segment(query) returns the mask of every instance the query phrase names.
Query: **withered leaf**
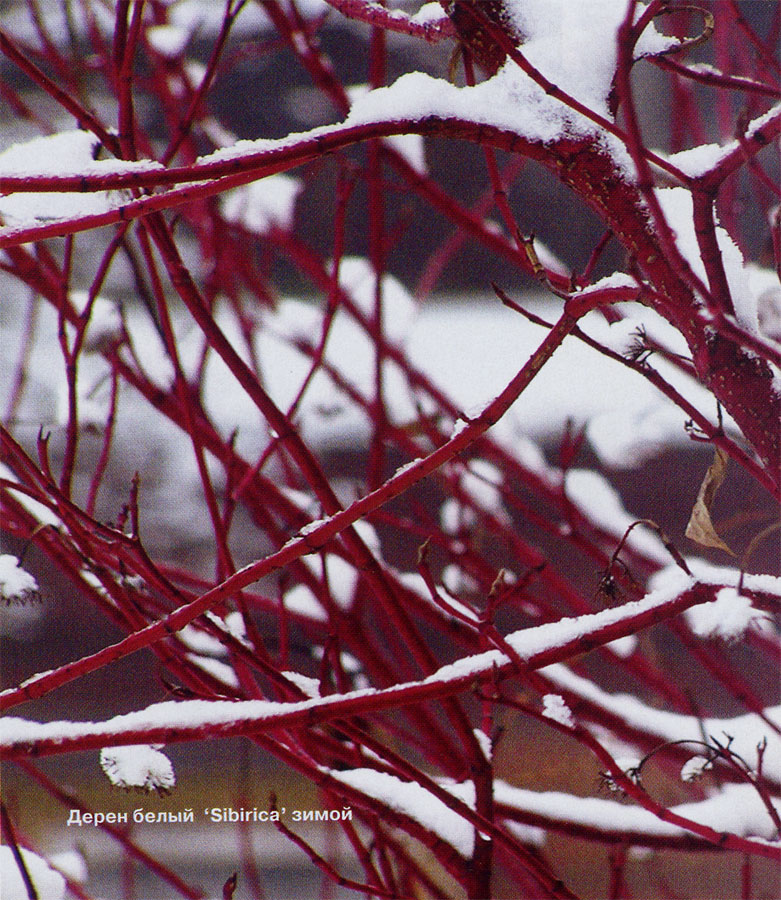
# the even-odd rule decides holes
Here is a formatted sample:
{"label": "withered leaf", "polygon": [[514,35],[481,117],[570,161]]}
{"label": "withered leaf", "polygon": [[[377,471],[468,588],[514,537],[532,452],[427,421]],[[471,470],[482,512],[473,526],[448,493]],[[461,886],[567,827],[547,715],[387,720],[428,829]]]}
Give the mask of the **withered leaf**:
{"label": "withered leaf", "polygon": [[717,492],[724,479],[729,458],[725,451],[717,447],[715,450],[714,459],[703,480],[688,523],[686,528],[685,536],[702,546],[722,550],[735,557],[735,554],[716,532],[711,519],[710,511]]}

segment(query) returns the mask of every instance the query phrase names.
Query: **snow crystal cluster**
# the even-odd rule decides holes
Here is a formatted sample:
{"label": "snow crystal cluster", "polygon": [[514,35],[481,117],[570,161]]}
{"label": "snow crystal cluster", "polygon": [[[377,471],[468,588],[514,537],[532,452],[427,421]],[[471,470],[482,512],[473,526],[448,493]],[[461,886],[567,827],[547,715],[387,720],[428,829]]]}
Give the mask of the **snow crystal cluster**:
{"label": "snow crystal cluster", "polygon": [[574,721],[571,710],[562,696],[555,694],[547,694],[543,696],[543,716],[568,727],[574,727]]}
{"label": "snow crystal cluster", "polygon": [[157,748],[146,745],[129,745],[131,746],[105,747],[100,751],[100,765],[112,785],[125,789],[135,789],[148,792],[167,793],[173,789],[176,780],[170,760]]}
{"label": "snow crystal cluster", "polygon": [[17,557],[9,554],[1,554],[0,559],[0,600],[7,605],[14,604],[21,604],[38,597],[39,589],[35,578],[22,568]]}

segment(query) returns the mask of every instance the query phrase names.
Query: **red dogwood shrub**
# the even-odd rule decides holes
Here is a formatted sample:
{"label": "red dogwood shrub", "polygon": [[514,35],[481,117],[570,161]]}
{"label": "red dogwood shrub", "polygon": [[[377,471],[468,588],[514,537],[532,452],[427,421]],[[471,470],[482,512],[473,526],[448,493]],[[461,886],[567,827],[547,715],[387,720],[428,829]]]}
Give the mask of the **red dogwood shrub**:
{"label": "red dogwood shrub", "polygon": [[[777,706],[781,312],[779,9],[775,4],[662,0],[443,0],[439,3],[362,0],[75,0],[65,3],[24,0],[0,11],[0,280],[4,320],[0,589],[4,603],[2,877],[11,897],[278,896],[266,873],[283,845],[319,881],[300,895],[392,897],[776,897],[781,821],[781,707]],[[121,849],[122,875],[111,889],[98,887],[90,845],[105,834]],[[173,853],[209,829],[205,878]]]}

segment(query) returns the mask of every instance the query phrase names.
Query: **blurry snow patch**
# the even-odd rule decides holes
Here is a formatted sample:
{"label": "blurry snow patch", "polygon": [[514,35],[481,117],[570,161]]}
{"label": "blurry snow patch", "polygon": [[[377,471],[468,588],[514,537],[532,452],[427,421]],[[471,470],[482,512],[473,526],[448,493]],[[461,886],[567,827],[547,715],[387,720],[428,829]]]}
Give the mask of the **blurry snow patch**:
{"label": "blurry snow patch", "polygon": [[[171,23],[188,30],[198,30],[200,37],[205,40],[210,39],[217,35],[223,25],[225,7],[225,3],[216,3],[212,0],[179,0],[168,7],[168,18]],[[255,3],[242,4],[241,11],[230,30],[233,37],[251,35],[256,40],[258,30],[265,31],[272,27],[272,22],[260,5]],[[323,15],[330,9],[323,0],[296,0],[296,11],[307,20]]]}
{"label": "blurry snow patch", "polygon": [[[459,304],[425,305],[408,342],[410,359],[436,383],[441,386],[470,419],[479,414],[506,385],[546,336],[547,330],[498,305],[474,302]],[[580,426],[598,415],[611,413],[617,421],[634,419],[638,409],[676,408],[644,378],[573,337],[565,339],[562,349],[550,359],[490,434],[511,452],[517,443],[519,456],[531,448],[520,445],[519,437],[541,441],[557,436],[568,419]],[[624,349],[635,330],[642,326],[654,340],[660,339],[675,352],[686,352],[686,347],[669,327],[664,328],[659,317],[635,304],[620,305],[621,312],[632,317],[632,322],[614,331],[601,314],[590,314],[579,324],[591,337],[610,346],[612,341]],[[707,410],[707,392],[691,378],[663,365],[657,363],[666,378],[694,405]],[[555,302],[532,295],[523,299],[523,306],[549,320],[556,317]],[[684,413],[676,411],[678,419],[668,418],[667,444],[687,444]],[[559,479],[537,454],[539,475]]]}
{"label": "blurry snow patch", "polygon": [[224,643],[208,632],[192,624],[188,624],[181,629],[176,633],[179,640],[190,650],[194,653],[215,656],[226,656],[228,651]]}
{"label": "blurry snow patch", "polygon": [[441,604],[435,601],[423,576],[416,572],[397,572],[396,577],[401,584],[420,599],[430,604],[445,614],[451,614],[476,622],[477,616],[473,610],[454,596],[443,586],[439,586],[437,590]]}
{"label": "blurry snow patch", "polygon": [[606,648],[622,659],[629,658],[636,650],[639,642],[636,635],[627,635],[627,636],[617,639],[607,644]]}
{"label": "blurry snow patch", "polygon": [[[197,506],[199,478],[196,466],[188,462],[194,455],[176,426],[129,389],[120,390],[108,482],[114,481],[113,489],[126,492],[130,473],[137,470],[141,477],[142,518],[154,528],[146,534],[167,545],[179,540],[191,541],[201,534],[209,535],[210,527]],[[57,356],[52,353],[52,339],[56,347],[56,310],[51,323],[48,306],[41,309],[42,326],[33,353],[35,360],[32,365],[40,381],[25,395],[22,410],[27,419],[50,426],[55,421],[64,422],[66,417],[65,380]],[[98,354],[82,355],[77,382],[80,424],[103,426],[108,414],[111,387],[107,364]],[[150,376],[155,383],[163,382],[170,366],[155,330],[148,322],[142,324],[149,327],[134,327],[141,312],[130,308],[127,317],[132,320],[133,342],[144,366],[148,361]],[[39,521],[62,528],[61,522],[50,509],[18,492],[11,491],[12,496],[25,506]],[[85,481],[91,477],[95,457],[85,453],[75,474]],[[62,445],[55,433],[52,451],[58,454]],[[51,409],[40,402],[51,391]],[[0,476],[14,478],[1,469]]]}
{"label": "blurry snow patch", "polygon": [[[496,802],[552,822],[578,824],[614,833],[682,836],[687,833],[684,828],[665,821],[644,808],[599,797],[580,797],[564,792],[539,792],[511,786],[498,780],[495,784],[494,797]],[[726,785],[716,793],[706,799],[670,807],[672,813],[710,827],[717,831],[748,837],[755,836],[775,840],[773,823],[758,792],[749,784]],[[772,804],[779,809],[779,801],[774,799]]]}
{"label": "blurry snow patch", "polygon": [[70,850],[57,853],[49,857],[49,861],[53,867],[71,881],[79,884],[83,884],[87,881],[88,875],[88,870],[87,863],[82,853],[77,850]]}
{"label": "blurry snow patch", "polygon": [[[358,580],[358,573],[354,565],[336,554],[328,553],[317,553],[316,555],[310,554],[301,558],[301,562],[308,567],[316,578],[323,583],[327,596],[341,609],[348,610],[352,605],[355,588]],[[306,584],[298,584],[284,594],[284,604],[286,609],[320,621],[326,621],[326,613],[320,600]],[[314,526],[318,523],[309,523]]]}
{"label": "blurry snow patch", "polygon": [[285,592],[283,596],[284,609],[289,612],[317,622],[325,622],[329,619],[323,606],[308,586],[299,583]]}
{"label": "blurry snow patch", "polygon": [[507,821],[502,824],[519,842],[528,846],[535,847],[541,847],[545,842],[547,837],[547,833],[545,829],[540,827],[512,821]]}
{"label": "blurry snow patch", "polygon": [[1,554],[0,559],[0,598],[6,605],[15,604],[23,604],[33,599],[39,599],[39,589],[36,579],[20,566],[18,557],[8,554]]}
{"label": "blurry snow patch", "polygon": [[316,678],[308,676],[292,671],[283,671],[281,674],[285,676],[288,680],[294,683],[307,697],[312,698],[320,697],[320,681]]}
{"label": "blurry snow patch", "polygon": [[[611,468],[626,469],[637,468],[650,459],[657,457],[663,449],[687,440],[685,427],[686,415],[660,392],[646,383],[645,388],[635,394],[633,402],[628,395],[624,401],[595,412],[586,423],[586,435],[592,448],[604,465]],[[622,302],[612,308],[623,316],[618,322],[608,323],[602,316],[588,316],[583,324],[583,331],[603,346],[626,358],[636,358],[642,355],[647,344],[657,345],[674,354],[688,355],[688,349],[682,335],[657,313],[633,302]],[[702,408],[702,396],[692,380],[676,371],[668,361],[658,355],[652,359],[653,368],[692,402]],[[620,272],[595,284],[592,288],[628,286]],[[616,368],[613,373],[617,381],[610,384],[623,385],[631,374],[627,368],[623,374]],[[618,386],[618,394],[623,394],[623,388]]]}
{"label": "blurry snow patch", "polygon": [[309,555],[301,558],[303,563],[311,570],[316,577],[326,585],[328,595],[341,610],[349,610],[352,605],[354,592],[358,579],[358,572],[352,563],[335,554],[328,553],[315,556]]}
{"label": "blurry snow patch", "polygon": [[602,747],[605,750],[614,758],[636,756],[638,752],[638,748],[633,744],[623,740],[606,727],[592,721],[586,721],[585,725]]}
{"label": "blurry snow patch", "polygon": [[[455,563],[450,563],[443,568],[440,574],[440,578],[442,583],[450,594],[470,593],[477,590],[477,582],[462,566]],[[507,575],[513,573],[504,573]]]}
{"label": "blurry snow patch", "polygon": [[103,748],[100,753],[100,765],[112,785],[124,789],[137,789],[149,792],[168,793],[175,785],[175,776],[170,760],[160,751],[149,745],[129,745],[131,746],[107,747]]}
{"label": "blurry snow patch", "polygon": [[189,29],[169,24],[152,26],[146,29],[146,37],[151,47],[160,55],[170,58],[175,58],[181,56],[192,34]]}
{"label": "blurry snow patch", "polygon": [[352,527],[369,550],[376,556],[381,557],[382,549],[379,537],[374,527],[367,520],[359,520],[353,523]]}
{"label": "blurry snow patch", "polygon": [[538,477],[550,487],[560,487],[562,483],[562,474],[560,469],[548,463],[542,450],[536,442],[519,433],[508,445],[508,449],[512,449],[516,461],[524,468]]}
{"label": "blurry snow patch", "polygon": [[224,619],[224,624],[228,631],[238,640],[242,641],[246,640],[246,627],[244,617],[240,611],[234,611],[227,614]]}
{"label": "blurry snow patch", "polygon": [[[23,862],[35,889],[38,900],[61,900],[65,897],[66,883],[62,875],[52,869],[42,857],[33,852],[23,848],[19,848]],[[9,846],[3,845],[0,849],[0,883],[3,900],[28,900],[29,894],[24,880],[21,874],[12,850]]]}
{"label": "blurry snow patch", "polygon": [[[9,488],[5,488],[8,494],[12,496],[23,508],[42,524],[50,525],[54,527],[60,527],[62,523],[58,516],[47,506],[31,497],[26,493]],[[17,478],[9,467],[0,461],[0,478],[14,482],[18,482]]]}
{"label": "blurry snow patch", "polygon": [[285,485],[280,485],[279,489],[282,494],[301,511],[312,517],[314,516],[316,511],[320,509],[319,501],[313,495],[306,492],[295,489]]}
{"label": "blurry snow patch", "polygon": [[[120,353],[125,361],[134,365],[136,358],[145,375],[155,384],[165,389],[173,382],[175,370],[157,327],[143,308],[136,304],[129,304],[126,308],[126,322],[135,358],[128,351],[126,347],[120,347]],[[186,328],[190,327],[190,323],[183,317],[176,316],[174,327],[178,349],[182,344],[182,335]]]}
{"label": "blurry snow patch", "polygon": [[384,139],[385,143],[398,152],[418,174],[427,175],[427,166],[425,152],[425,143],[422,135],[414,134],[406,135],[393,135]]}
{"label": "blurry snow patch", "polygon": [[744,636],[747,629],[769,624],[772,620],[768,613],[754,608],[750,597],[739,594],[735,587],[724,587],[717,593],[717,600],[690,608],[684,614],[692,631],[700,637],[711,638],[720,638],[730,642],[740,640]]}
{"label": "blurry snow patch", "polygon": [[[296,398],[300,387],[310,374],[311,360],[306,348],[317,347],[323,332],[323,312],[312,304],[291,300],[282,302],[275,310],[264,310],[255,345],[267,389],[279,407],[288,408]],[[325,369],[318,369],[308,384],[308,389],[298,404],[296,418],[304,440],[312,443],[320,450],[363,447],[371,435],[371,423],[366,411],[338,386]],[[363,327],[340,306],[330,325],[325,346],[325,361],[361,394],[370,395],[375,377],[375,346]],[[387,327],[386,334],[392,342],[401,339],[406,333],[414,306],[405,289],[390,275],[382,279],[383,321]],[[395,362],[385,361],[382,369],[384,398],[391,422],[408,423],[417,415],[406,380]],[[340,280],[368,322],[373,318],[375,277],[367,263],[361,259],[353,266],[348,258],[340,263]],[[217,405],[224,404],[224,390],[214,393]],[[233,389],[232,393],[240,398],[243,392]]]}
{"label": "blurry snow patch", "polygon": [[240,687],[238,679],[234,670],[231,666],[219,660],[194,653],[188,653],[184,655],[192,664],[225,686],[236,690]]}
{"label": "blurry snow patch", "polygon": [[[689,444],[684,414],[639,374],[611,360],[573,337],[553,356],[504,417],[492,427],[491,437],[552,485],[561,477],[529,442],[555,439],[568,419],[579,427],[602,415],[613,415],[615,439],[612,443],[606,419],[593,433],[600,452],[614,464],[632,465],[662,446]],[[530,323],[495,302],[427,303],[418,314],[408,293],[394,278],[383,278],[383,324],[391,341],[403,341],[411,364],[440,388],[463,413],[462,422],[479,414],[506,385],[546,336],[546,329]],[[278,406],[287,409],[311,370],[311,357],[302,347],[317,347],[323,330],[323,311],[312,304],[286,299],[274,310],[263,310],[255,344],[266,388]],[[316,372],[298,406],[296,420],[305,439],[319,451],[364,445],[371,433],[371,423],[366,413],[321,369]],[[324,357],[358,393],[370,400],[375,378],[376,348],[359,323],[340,307],[329,326]],[[610,326],[600,314],[588,315],[581,325],[593,338],[625,348],[639,327],[674,352],[686,352],[685,344],[658,316],[631,303],[620,309],[632,322]],[[206,388],[207,406],[220,423],[240,422],[238,448],[248,440],[246,423],[257,419],[257,413],[227,370],[209,364]],[[390,360],[383,365],[384,397],[390,422],[404,426],[426,413],[425,394],[414,390],[405,374]],[[369,322],[375,307],[375,277],[368,261],[347,258],[340,264],[340,278]],[[653,362],[668,381],[698,408],[710,411],[712,403],[706,389],[661,359]],[[551,301],[531,295],[523,304],[546,318],[555,317]],[[647,417],[642,448],[632,439],[640,415]],[[239,331],[235,346],[242,346]]]}
{"label": "blurry snow patch", "polygon": [[[400,343],[406,337],[418,307],[411,295],[398,279],[391,275],[385,274],[380,281],[383,334],[393,343]],[[375,314],[377,298],[377,278],[369,261],[362,257],[349,256],[341,259],[339,266],[339,282],[342,289],[349,295],[360,312],[370,321]]]}
{"label": "blurry snow patch", "polygon": [[[93,352],[99,352],[112,342],[121,336],[123,324],[121,310],[116,303],[102,296],[97,296],[92,303],[89,320],[84,338],[84,349]],[[87,291],[75,291],[70,294],[70,301],[76,311],[81,315],[87,306],[89,296]]]}
{"label": "blurry snow patch", "polygon": [[[192,90],[197,90],[200,86],[208,71],[206,66],[201,62],[197,60],[187,60],[183,68],[188,81]],[[220,141],[215,142],[218,147],[235,144],[235,136],[231,135],[231,139],[226,142]],[[210,119],[211,128],[204,130],[211,135],[214,131],[215,121]],[[216,131],[221,135],[229,135],[230,133],[220,127]]]}
{"label": "blurry snow patch", "polygon": [[[707,285],[708,281],[694,228],[692,194],[685,187],[657,188],[656,195],[666,220],[675,233],[678,250],[696,275]],[[760,334],[756,298],[751,292],[742,254],[734,241],[723,227],[716,225],[715,232],[723,266],[738,323],[749,332],[756,335]]]}
{"label": "blurry snow patch", "polygon": [[339,656],[340,664],[344,671],[349,674],[358,674],[363,670],[363,666],[360,660],[351,654],[346,652],[341,652]]}
{"label": "blurry snow patch", "polygon": [[647,407],[638,406],[636,410],[626,410],[622,413],[607,411],[590,419],[586,427],[586,436],[591,447],[603,465],[616,469],[635,469],[659,455],[671,442],[671,434],[683,431],[683,414],[675,407],[657,402]]}
{"label": "blurry snow patch", "polygon": [[[225,642],[218,637],[195,625],[189,624],[176,633],[179,640],[194,654],[200,656],[223,657],[227,655],[229,651]],[[204,615],[219,631],[226,632],[241,643],[247,644],[245,625],[241,612],[234,611],[227,614],[224,620],[214,613],[208,612]]]}
{"label": "blurry snow patch", "polygon": [[[598,528],[620,539],[626,531],[637,519],[624,508],[620,495],[604,476],[595,471],[583,469],[571,469],[567,472],[565,483],[567,497],[594,527]],[[644,525],[639,525],[633,528],[626,541],[625,546],[657,562],[668,563],[669,555],[658,535]]]}
{"label": "blurry snow patch", "polygon": [[[470,858],[474,845],[474,829],[472,825],[420,784],[404,781],[395,776],[371,769],[354,769],[346,771],[329,770],[332,777],[379,801],[392,810],[414,820],[437,837],[449,844],[465,858]],[[469,805],[474,807],[474,785],[470,783],[459,784],[441,782],[441,786],[451,792]]]}
{"label": "blurry snow patch", "polygon": [[503,474],[496,466],[482,459],[476,458],[469,461],[460,478],[461,487],[470,497],[477,506],[495,515],[502,515],[502,497],[499,489],[503,482]]}
{"label": "blurry snow patch", "polygon": [[[76,384],[76,415],[79,427],[101,432],[105,427],[110,415],[111,385],[108,364],[100,357],[91,357],[86,355],[81,357],[81,363]],[[70,389],[67,381],[61,381],[56,388],[57,392],[54,423],[61,428],[67,427],[71,416],[71,405]]]}
{"label": "blurry snow patch", "polygon": [[781,283],[775,271],[752,264],[748,264],[745,269],[751,293],[756,299],[760,331],[764,336],[781,343]]}
{"label": "blurry snow patch", "polygon": [[547,694],[542,697],[543,705],[543,716],[557,722],[562,725],[569,727],[574,727],[574,721],[571,710],[562,696],[557,694]]}
{"label": "blurry snow patch", "polygon": [[[363,666],[360,660],[351,654],[346,652],[339,652],[339,665],[344,673],[351,678],[356,689],[362,689],[369,688],[370,684],[366,676],[363,671]],[[320,662],[323,658],[325,654],[325,647],[313,645],[310,649],[312,658]],[[303,679],[308,677],[307,676],[300,675],[296,677]],[[320,682],[318,680],[318,695],[313,694],[312,697],[319,695],[319,686]],[[290,677],[291,673],[286,673]]]}
{"label": "blurry snow patch", "polygon": [[566,278],[570,275],[570,271],[566,264],[545,244],[537,237],[534,237],[533,242],[533,247],[534,251],[537,255],[539,262],[547,269]]}
{"label": "blurry snow patch", "polygon": [[[638,302],[624,301],[613,305],[612,310],[621,314],[621,320],[609,323],[600,313],[588,315],[584,321],[584,330],[594,339],[623,356],[638,346],[638,342],[645,336],[652,342],[661,346],[672,354],[688,355],[688,348],[685,339],[679,330],[657,312]],[[615,273],[592,286],[615,287],[629,287],[624,282],[623,273]],[[674,367],[668,366],[661,369],[665,374],[673,377]],[[654,362],[659,368],[665,360],[658,359]],[[583,292],[591,290],[587,287]],[[656,397],[660,395],[654,390]]]}
{"label": "blurry snow patch", "polygon": [[[233,145],[237,139],[235,134],[226,128],[213,116],[205,116],[199,123],[200,127],[215,147],[220,148]],[[198,66],[189,60],[185,65],[185,71],[192,87],[196,89],[205,75],[205,71],[198,71]]]}
{"label": "blurry snow patch", "polygon": [[470,528],[474,524],[476,517],[473,510],[463,506],[456,498],[448,498],[442,503],[439,514],[440,525],[444,533],[451,536],[459,534],[462,530]]}
{"label": "blurry snow patch", "polygon": [[[745,837],[756,837],[777,843],[778,837],[776,829],[760,794],[752,784],[726,784],[715,793],[705,799],[672,807],[671,811],[676,814],[708,826],[717,831]],[[777,812],[781,814],[781,801],[776,797],[769,797],[768,800]]]}
{"label": "blurry snow patch", "polygon": [[474,729],[473,732],[477,741],[486,760],[490,762],[493,757],[493,742],[490,736],[481,729]]}
{"label": "blurry snow patch", "polygon": [[253,233],[264,234],[273,227],[284,229],[292,228],[296,201],[303,185],[300,179],[282,174],[276,174],[226,192],[220,198],[221,213],[227,221],[242,226]]}
{"label": "blurry snow patch", "polygon": [[457,533],[463,528],[471,528],[474,524],[479,510],[508,522],[508,517],[502,505],[502,496],[499,488],[503,481],[502,473],[496,466],[482,459],[471,459],[461,470],[457,476],[458,487],[469,498],[464,501],[455,497],[446,498],[440,509],[440,521],[445,532],[452,535]]}

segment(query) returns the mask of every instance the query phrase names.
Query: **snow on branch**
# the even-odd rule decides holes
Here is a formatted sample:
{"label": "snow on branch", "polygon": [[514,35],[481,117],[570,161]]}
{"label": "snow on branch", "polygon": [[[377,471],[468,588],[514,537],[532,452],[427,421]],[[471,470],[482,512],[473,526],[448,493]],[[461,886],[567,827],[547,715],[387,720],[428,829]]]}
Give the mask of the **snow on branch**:
{"label": "snow on branch", "polygon": [[494,678],[499,672],[511,678],[519,658],[528,672],[578,655],[674,616],[693,606],[713,600],[719,586],[685,578],[682,584],[664,585],[641,600],[588,615],[569,618],[512,633],[504,639],[513,652],[513,659],[498,649],[471,656],[443,666],[420,682],[402,683],[387,689],[367,689],[292,703],[265,701],[189,701],[156,703],[142,711],[121,715],[102,723],[55,722],[42,724],[6,716],[0,745],[10,757],[34,750],[37,755],[66,752],[76,748],[101,747],[109,740],[117,745],[138,743],[140,735],[147,735],[146,744],[197,739],[210,733],[224,736],[314,724],[352,715],[365,715],[424,700],[450,696],[468,689],[481,680]]}

